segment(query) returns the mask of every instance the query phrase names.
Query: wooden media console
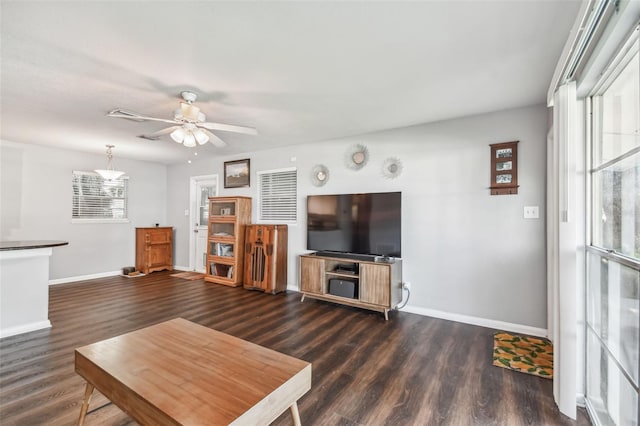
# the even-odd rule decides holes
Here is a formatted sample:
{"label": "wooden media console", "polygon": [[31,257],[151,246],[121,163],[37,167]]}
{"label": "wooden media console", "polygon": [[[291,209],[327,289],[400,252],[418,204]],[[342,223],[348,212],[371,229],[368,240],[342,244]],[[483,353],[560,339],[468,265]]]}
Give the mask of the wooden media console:
{"label": "wooden media console", "polygon": [[[311,254],[300,256],[301,268],[301,283],[302,301],[307,297],[382,312],[388,321],[388,312],[396,307],[402,300],[402,259],[393,259],[386,261],[361,260],[349,258],[338,258]],[[330,284],[331,280],[341,280],[354,283],[356,287],[354,297],[346,297],[330,293]]]}

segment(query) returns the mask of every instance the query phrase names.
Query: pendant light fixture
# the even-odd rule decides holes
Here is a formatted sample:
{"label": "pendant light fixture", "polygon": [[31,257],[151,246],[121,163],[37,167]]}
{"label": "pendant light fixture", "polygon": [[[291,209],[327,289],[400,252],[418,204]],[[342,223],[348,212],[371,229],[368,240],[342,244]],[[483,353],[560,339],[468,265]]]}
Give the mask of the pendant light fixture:
{"label": "pendant light fixture", "polygon": [[120,177],[126,173],[123,171],[118,171],[113,169],[112,159],[113,155],[112,154],[112,149],[116,146],[112,145],[106,145],[107,151],[106,150],[108,161],[106,169],[97,169],[94,171],[106,180],[114,180]]}

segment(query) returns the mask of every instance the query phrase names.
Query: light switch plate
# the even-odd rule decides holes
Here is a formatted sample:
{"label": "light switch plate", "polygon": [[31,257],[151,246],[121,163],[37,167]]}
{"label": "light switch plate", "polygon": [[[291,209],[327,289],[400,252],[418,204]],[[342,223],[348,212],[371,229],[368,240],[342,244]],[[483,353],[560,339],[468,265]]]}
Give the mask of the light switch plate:
{"label": "light switch plate", "polygon": [[527,219],[538,219],[539,217],[539,206],[525,206],[524,209],[524,218]]}

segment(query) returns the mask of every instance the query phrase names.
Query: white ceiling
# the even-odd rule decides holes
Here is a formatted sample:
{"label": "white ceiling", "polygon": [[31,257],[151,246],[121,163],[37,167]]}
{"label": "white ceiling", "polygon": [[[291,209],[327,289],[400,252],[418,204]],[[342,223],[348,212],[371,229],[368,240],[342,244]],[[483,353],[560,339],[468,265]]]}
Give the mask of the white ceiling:
{"label": "white ceiling", "polygon": [[166,138],[154,142],[135,137],[168,126],[161,123],[132,121],[104,116],[117,106],[151,116],[171,118],[183,90],[192,90],[200,96],[196,103],[211,121],[257,127],[259,136],[217,132],[229,145],[221,149],[209,144],[199,149],[200,155],[226,155],[294,144],[312,142],[544,102],[549,82],[580,5],[578,1],[546,1],[310,2],[197,2],[177,1],[41,2],[1,1],[1,139],[104,154],[105,144],[115,144],[114,156],[169,163],[185,161],[195,152]]}

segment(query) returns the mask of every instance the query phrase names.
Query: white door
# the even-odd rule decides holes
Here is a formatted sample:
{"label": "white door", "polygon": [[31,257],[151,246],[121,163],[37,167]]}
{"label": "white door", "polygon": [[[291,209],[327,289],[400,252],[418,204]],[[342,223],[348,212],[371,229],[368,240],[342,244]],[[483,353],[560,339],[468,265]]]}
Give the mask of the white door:
{"label": "white door", "polygon": [[208,198],[217,195],[218,180],[216,176],[208,176],[192,177],[191,203],[192,209],[190,216],[192,220],[193,232],[191,240],[191,250],[192,258],[191,265],[195,271],[204,273],[206,269],[206,261],[208,226],[209,208]]}

